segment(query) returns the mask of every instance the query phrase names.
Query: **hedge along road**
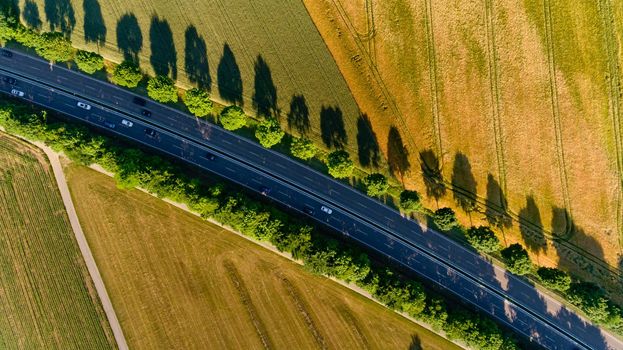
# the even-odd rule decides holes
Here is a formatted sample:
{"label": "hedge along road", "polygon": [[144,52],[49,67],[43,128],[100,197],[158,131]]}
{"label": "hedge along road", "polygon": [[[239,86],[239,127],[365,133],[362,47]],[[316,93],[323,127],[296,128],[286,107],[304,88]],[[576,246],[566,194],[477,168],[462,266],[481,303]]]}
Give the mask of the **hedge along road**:
{"label": "hedge along road", "polygon": [[[492,264],[477,254],[444,236],[400,215],[400,213],[345,185],[278,153],[265,149],[258,144],[176,110],[150,101],[146,107],[152,111],[152,118],[146,119],[140,115],[141,107],[132,103],[134,94],[115,86],[57,66],[37,58],[14,52],[13,58],[0,57],[0,74],[14,76],[18,81],[18,89],[25,92],[25,99],[156,149],[257,191],[263,186],[271,188],[269,198],[301,212],[306,205],[316,209],[313,218],[406,267],[415,273],[440,286],[487,313],[537,344],[549,349],[596,349],[623,348],[623,342],[597,327],[565,307],[557,300],[541,292],[525,281]],[[76,102],[82,100],[94,106],[90,111],[77,107]],[[156,138],[148,137],[145,133],[147,127],[159,132]],[[333,207],[333,214],[329,215],[319,210],[321,205]],[[134,127],[122,127],[122,119],[134,121]],[[8,94],[13,87],[2,82],[1,90]],[[205,158],[207,150],[217,155],[215,161]],[[105,126],[104,122],[116,124],[114,129]]]}

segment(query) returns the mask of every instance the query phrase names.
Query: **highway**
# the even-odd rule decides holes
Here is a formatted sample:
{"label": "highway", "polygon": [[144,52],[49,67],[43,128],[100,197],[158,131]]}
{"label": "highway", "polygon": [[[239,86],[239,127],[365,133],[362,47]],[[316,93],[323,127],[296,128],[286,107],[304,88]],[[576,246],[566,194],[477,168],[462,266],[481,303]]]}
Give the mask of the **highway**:
{"label": "highway", "polygon": [[[268,195],[271,199],[303,214],[306,206],[314,209],[314,219],[404,266],[423,278],[432,282],[492,316],[540,346],[549,349],[623,349],[623,341],[601,330],[548,295],[537,290],[529,283],[492,264],[476,253],[411,219],[404,217],[398,212],[348,186],[287,157],[211,124],[164,105],[148,100],[146,107],[142,107],[132,102],[134,94],[111,84],[51,64],[40,59],[13,51],[13,58],[0,56],[0,77],[10,76],[17,80],[16,86],[0,80],[0,91],[8,93],[14,88],[26,93],[21,98],[120,136],[148,146],[230,180],[257,192],[263,185],[271,189]],[[92,110],[86,110],[75,105],[81,100],[92,106]],[[141,116],[141,108],[146,108],[153,112],[150,118]],[[319,210],[321,205],[333,208],[333,213],[329,215]],[[158,136],[152,138],[145,133],[146,127],[155,130]],[[134,122],[133,127],[126,127],[120,122],[124,119]],[[217,156],[212,161],[206,157],[206,151]]]}

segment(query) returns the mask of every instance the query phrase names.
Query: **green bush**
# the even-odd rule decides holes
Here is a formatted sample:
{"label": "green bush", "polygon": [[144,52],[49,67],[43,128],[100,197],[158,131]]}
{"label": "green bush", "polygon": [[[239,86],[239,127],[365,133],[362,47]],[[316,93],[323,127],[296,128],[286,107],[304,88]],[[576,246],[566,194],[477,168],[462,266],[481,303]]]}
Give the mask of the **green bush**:
{"label": "green bush", "polygon": [[405,212],[410,213],[415,212],[419,212],[423,210],[423,205],[422,205],[420,196],[418,192],[411,190],[403,190],[400,195],[400,206]]}
{"label": "green bush", "polygon": [[494,233],[489,227],[485,226],[480,226],[478,227],[472,227],[468,229],[466,233],[466,237],[469,243],[480,252],[491,253],[500,250],[500,243],[498,239]]}
{"label": "green bush", "polygon": [[96,53],[82,50],[78,50],[75,56],[74,60],[77,65],[79,69],[89,74],[92,74],[104,67],[104,61],[102,56]]}
{"label": "green bush", "polygon": [[15,18],[10,16],[6,16],[4,13],[0,13],[0,43],[5,43],[6,41],[14,39],[16,35],[16,31],[17,25]]}
{"label": "green bush", "polygon": [[537,274],[542,284],[546,287],[551,289],[560,291],[565,292],[570,288],[571,282],[571,277],[567,273],[556,268],[542,267],[537,269]]}
{"label": "green bush", "polygon": [[198,88],[194,88],[187,91],[184,95],[184,102],[190,112],[194,115],[198,117],[204,117],[211,113],[213,109],[213,104],[207,91]]}
{"label": "green bush", "polygon": [[138,66],[131,61],[127,60],[116,66],[113,72],[112,79],[113,82],[118,85],[127,87],[132,88],[136,87],[143,78],[143,76]]}
{"label": "green bush", "polygon": [[317,152],[317,148],[314,143],[310,140],[306,138],[302,137],[303,138],[293,138],[290,148],[292,155],[298,158],[305,160],[311,159],[315,156]]}
{"label": "green bush", "polygon": [[460,226],[455,213],[451,208],[444,207],[436,210],[433,215],[433,221],[441,230],[445,231],[449,231],[456,227]]}
{"label": "green bush", "polygon": [[377,173],[367,175],[363,180],[363,183],[366,189],[367,194],[373,197],[380,196],[385,194],[389,188],[389,184],[387,178],[383,174]]}
{"label": "green bush", "polygon": [[160,75],[150,79],[147,86],[148,96],[156,101],[163,103],[173,102],[177,102],[178,98],[177,91],[173,81],[167,76]]}
{"label": "green bush", "polygon": [[519,244],[515,243],[502,250],[501,253],[502,257],[505,259],[508,271],[518,275],[524,275],[530,273],[532,270],[533,266],[527,251]]}
{"label": "green bush", "polygon": [[39,45],[35,47],[35,50],[39,56],[47,60],[55,62],[63,62],[71,60],[74,53],[74,49],[71,44],[71,42],[60,33],[56,32],[47,32],[40,35],[41,39]]}
{"label": "green bush", "polygon": [[337,150],[332,152],[328,155],[327,160],[328,171],[330,175],[336,178],[346,178],[351,176],[354,170],[354,164],[349,155],[346,151],[342,150]]}
{"label": "green bush", "polygon": [[237,106],[233,105],[223,109],[220,115],[219,119],[221,123],[224,128],[231,131],[239,129],[246,126],[247,121],[247,117],[243,110]]}
{"label": "green bush", "polygon": [[285,134],[281,128],[277,120],[273,118],[269,118],[259,123],[255,132],[256,137],[262,146],[269,148],[277,144],[281,141]]}

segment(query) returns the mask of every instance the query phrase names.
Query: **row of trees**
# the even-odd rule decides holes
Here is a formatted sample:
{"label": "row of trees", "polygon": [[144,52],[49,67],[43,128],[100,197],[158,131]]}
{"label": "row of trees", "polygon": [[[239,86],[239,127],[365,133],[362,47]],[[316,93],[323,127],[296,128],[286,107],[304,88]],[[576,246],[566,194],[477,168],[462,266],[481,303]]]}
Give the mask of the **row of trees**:
{"label": "row of trees", "polygon": [[0,100],[0,124],[10,132],[44,142],[57,150],[65,152],[72,160],[85,164],[98,163],[107,170],[113,172],[120,187],[140,186],[160,197],[184,203],[205,218],[212,218],[253,238],[270,242],[281,251],[290,252],[294,258],[302,260],[306,268],[315,273],[331,276],[356,284],[369,292],[378,300],[394,310],[406,313],[415,318],[427,322],[437,329],[443,329],[450,337],[464,341],[475,349],[517,349],[517,343],[501,331],[497,325],[487,318],[456,305],[451,307],[438,295],[424,289],[421,283],[408,279],[389,268],[372,263],[366,253],[333,239],[306,223],[289,216],[272,206],[253,200],[238,189],[210,179],[189,177],[186,171],[162,158],[122,144],[110,138],[95,134],[85,127],[70,123],[56,121],[44,113],[22,105],[16,105]]}

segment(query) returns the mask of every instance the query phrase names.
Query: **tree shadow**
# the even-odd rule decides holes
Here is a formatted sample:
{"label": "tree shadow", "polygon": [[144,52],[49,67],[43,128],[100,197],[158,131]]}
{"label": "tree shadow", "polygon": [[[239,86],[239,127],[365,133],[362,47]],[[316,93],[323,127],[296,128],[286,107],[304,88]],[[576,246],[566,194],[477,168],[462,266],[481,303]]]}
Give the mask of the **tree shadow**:
{"label": "tree shadow", "polygon": [[201,88],[210,91],[211,89],[212,80],[210,75],[208,58],[207,53],[207,46],[203,37],[199,35],[195,25],[189,25],[185,32],[185,71],[190,81],[197,84]]}
{"label": "tree shadow", "polygon": [[388,162],[390,170],[393,174],[398,174],[403,182],[404,174],[410,169],[410,163],[408,159],[409,152],[405,146],[399,131],[395,126],[392,126],[389,131],[388,136],[387,150],[388,154]]}
{"label": "tree shadow", "polygon": [[347,136],[344,123],[342,111],[339,107],[328,107],[322,106],[321,109],[320,115],[321,137],[325,145],[330,148],[334,148],[343,149],[347,142]]}
{"label": "tree shadow", "polygon": [[106,27],[98,0],[83,0],[84,20],[84,38],[87,43],[92,42],[98,45],[104,45],[106,41],[107,28]]}
{"label": "tree shadow", "polygon": [[441,171],[441,167],[439,159],[433,151],[428,149],[419,153],[421,171],[426,189],[426,195],[435,199],[438,200],[445,195],[446,188],[443,182],[443,177]]}
{"label": "tree shadow", "polygon": [[411,337],[411,341],[409,345],[408,350],[423,350],[423,346],[422,348],[420,337],[418,335],[414,335]]}
{"label": "tree shadow", "polygon": [[7,17],[12,17],[16,19],[20,19],[20,13],[19,0],[0,0],[0,9],[4,12]]}
{"label": "tree shadow", "polygon": [[254,92],[252,100],[254,109],[255,108],[258,115],[279,117],[279,111],[277,105],[277,90],[273,80],[270,68],[267,63],[261,55],[257,56],[254,66]]}
{"label": "tree shadow", "polygon": [[369,166],[378,167],[380,158],[380,148],[378,142],[377,137],[372,128],[371,122],[366,114],[361,114],[357,121],[357,133],[358,155],[359,161],[361,165],[366,167]]}
{"label": "tree shadow", "polygon": [[44,9],[49,26],[51,31],[60,31],[66,36],[70,36],[75,26],[75,14],[70,0],[45,0]]}
{"label": "tree shadow", "polygon": [[28,27],[32,28],[38,31],[42,28],[42,22],[40,16],[38,5],[34,1],[30,0],[26,0],[24,6],[22,16]]}
{"label": "tree shadow", "polygon": [[236,104],[241,105],[243,104],[242,96],[243,88],[240,70],[233,53],[228,44],[224,44],[223,53],[217,68],[217,79],[219,94],[223,100]]}
{"label": "tree shadow", "polygon": [[153,15],[150,26],[150,47],[151,51],[150,62],[156,74],[159,75],[170,76],[174,81],[177,77],[177,54],[170,25],[166,19],[161,19],[157,16]]}
{"label": "tree shadow", "polygon": [[131,13],[127,13],[122,16],[118,22],[116,30],[117,36],[117,43],[119,50],[124,54],[124,60],[132,61],[138,64],[139,60],[138,55],[142,48],[143,42],[143,36],[137,19],[135,15]]}
{"label": "tree shadow", "polygon": [[304,95],[293,95],[290,104],[290,110],[287,116],[287,122],[290,129],[294,128],[300,133],[304,135],[308,132],[310,128],[309,111]]}
{"label": "tree shadow", "polygon": [[451,180],[452,185],[454,189],[453,194],[455,201],[461,208],[467,212],[473,212],[477,207],[477,203],[475,198],[477,187],[477,183],[472,172],[471,165],[466,155],[460,152],[455,155]]}
{"label": "tree shadow", "polygon": [[518,214],[519,218],[519,228],[522,236],[527,247],[537,254],[540,251],[545,251],[547,248],[547,242],[544,233],[541,214],[532,195],[526,197],[526,206],[520,210]]}
{"label": "tree shadow", "polygon": [[493,226],[500,228],[509,228],[512,224],[512,219],[507,212],[508,205],[506,197],[499,184],[492,174],[488,174],[487,180],[486,195],[487,196],[486,201],[485,216],[488,223]]}

